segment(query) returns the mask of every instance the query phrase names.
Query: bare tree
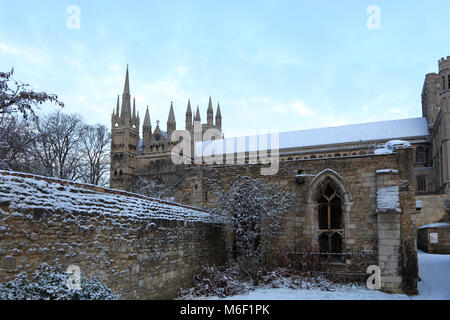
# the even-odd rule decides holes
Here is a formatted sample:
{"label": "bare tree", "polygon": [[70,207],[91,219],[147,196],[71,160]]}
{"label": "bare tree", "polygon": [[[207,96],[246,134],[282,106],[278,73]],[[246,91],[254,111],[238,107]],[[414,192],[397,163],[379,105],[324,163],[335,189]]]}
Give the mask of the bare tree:
{"label": "bare tree", "polygon": [[9,72],[0,72],[0,115],[7,114],[16,114],[20,113],[26,120],[30,114],[35,119],[35,112],[33,108],[47,102],[51,102],[61,107],[65,106],[60,100],[59,102],[57,95],[52,94],[48,94],[44,92],[34,92],[29,84],[25,84],[13,79],[14,69]]}
{"label": "bare tree", "polygon": [[30,166],[34,166],[33,172],[48,176],[71,180],[78,180],[82,175],[82,160],[80,156],[80,131],[82,127],[82,122],[80,116],[75,114],[66,115],[58,110],[47,115],[36,122],[36,138],[34,139],[30,156],[32,157]]}
{"label": "bare tree", "polygon": [[32,125],[28,118],[37,119],[34,109],[47,102],[51,102],[63,108],[63,103],[59,101],[57,96],[43,92],[34,92],[29,85],[13,79],[14,68],[9,72],[0,72],[0,169],[14,170],[19,171],[30,171],[28,164],[28,149],[35,136],[31,127]]}
{"label": "bare tree", "polygon": [[175,191],[175,187],[184,179],[184,176],[177,176],[172,177],[165,182],[155,179],[151,179],[138,176],[130,185],[128,189],[132,192],[144,195],[145,196],[167,200],[172,201],[174,200]]}
{"label": "bare tree", "polygon": [[84,125],[81,130],[81,142],[80,149],[84,165],[81,180],[87,183],[104,186],[108,185],[109,161],[110,155],[111,135],[106,126],[99,124],[94,125]]}
{"label": "bare tree", "polygon": [[34,136],[30,123],[21,117],[14,115],[9,115],[5,114],[0,117],[0,169],[5,170],[24,171],[28,171],[27,161],[28,147],[33,140]]}

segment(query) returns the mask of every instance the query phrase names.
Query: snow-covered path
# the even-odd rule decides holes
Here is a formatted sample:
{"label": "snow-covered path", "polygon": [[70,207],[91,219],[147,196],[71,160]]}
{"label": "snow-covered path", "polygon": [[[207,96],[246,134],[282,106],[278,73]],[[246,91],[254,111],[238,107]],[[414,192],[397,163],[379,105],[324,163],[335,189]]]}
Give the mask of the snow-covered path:
{"label": "snow-covered path", "polygon": [[450,255],[428,254],[419,250],[419,275],[421,279],[418,285],[419,295],[412,299],[443,299],[450,300]]}
{"label": "snow-covered path", "polygon": [[390,294],[379,291],[369,290],[362,287],[345,285],[339,291],[305,290],[298,290],[286,288],[263,288],[257,289],[245,295],[238,295],[225,298],[228,300],[389,300],[422,299],[429,299],[450,300],[450,255],[445,255],[429,254],[419,251],[419,273],[421,280],[418,285],[419,295],[411,297],[401,294]]}

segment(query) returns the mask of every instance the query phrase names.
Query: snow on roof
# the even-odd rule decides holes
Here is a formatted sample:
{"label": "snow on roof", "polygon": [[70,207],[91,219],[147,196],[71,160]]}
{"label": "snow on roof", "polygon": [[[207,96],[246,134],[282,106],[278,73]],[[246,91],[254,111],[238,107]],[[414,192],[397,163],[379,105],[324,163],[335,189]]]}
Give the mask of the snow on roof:
{"label": "snow on roof", "polygon": [[377,210],[382,212],[391,211],[401,212],[400,208],[399,199],[399,186],[389,186],[387,187],[382,187],[378,188],[377,193]]}
{"label": "snow on roof", "polygon": [[[428,130],[428,126],[425,118],[411,118],[405,119],[366,123],[314,129],[285,132],[279,133],[279,149],[328,145],[353,142],[385,140],[404,139],[427,136],[429,134]],[[203,145],[203,149],[212,143],[223,143],[223,149],[225,153],[251,151],[255,151],[251,144],[252,138],[261,141],[262,135],[232,138],[201,142],[196,142],[196,149]],[[237,148],[227,148],[227,143],[232,146],[234,142],[241,141],[245,141],[245,147]],[[258,150],[270,149],[270,136],[267,142],[258,143]],[[218,150],[222,148],[218,147]]]}
{"label": "snow on roof", "polygon": [[214,222],[208,212],[191,207],[156,199],[123,194],[100,192],[79,186],[74,183],[64,183],[64,181],[35,179],[14,175],[0,174],[0,203],[5,202],[10,204],[10,208],[14,210],[23,210],[42,209],[50,211],[60,211],[115,216],[125,216],[136,219],[156,219],[209,222]]}
{"label": "snow on roof", "polygon": [[160,132],[162,136],[166,139],[168,138],[168,133],[167,132],[160,129]]}
{"label": "snow on roof", "polygon": [[401,140],[389,140],[382,148],[378,148],[374,150],[374,154],[390,154],[394,152],[394,150],[399,149],[410,148],[411,144],[407,141]]}
{"label": "snow on roof", "polygon": [[438,223],[434,223],[422,226],[418,229],[433,228],[450,228],[450,222],[436,222]]}

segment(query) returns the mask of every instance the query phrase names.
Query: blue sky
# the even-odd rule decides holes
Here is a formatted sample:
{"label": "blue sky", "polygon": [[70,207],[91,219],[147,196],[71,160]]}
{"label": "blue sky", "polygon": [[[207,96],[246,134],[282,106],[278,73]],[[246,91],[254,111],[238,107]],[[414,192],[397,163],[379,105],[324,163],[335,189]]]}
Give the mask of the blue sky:
{"label": "blue sky", "polygon": [[[142,122],[146,106],[149,105],[152,125],[159,119],[165,128],[171,100],[174,104],[178,130],[183,128],[188,97],[194,107],[200,105],[201,116],[205,121],[208,98],[212,96],[214,107],[220,102],[225,133],[227,137],[271,130],[284,131],[421,116],[420,97],[425,73],[437,72],[437,60],[450,54],[450,1],[444,1],[234,1],[69,1],[0,1],[0,71],[6,71],[15,66],[15,78],[30,83],[35,89],[58,94],[66,105],[65,112],[79,112],[87,122],[110,125],[110,117],[118,95],[122,93],[126,67],[129,63],[131,93],[136,99]],[[381,14],[380,29],[367,29],[366,22],[371,15],[365,11],[371,5],[379,6]],[[81,14],[80,29],[69,29],[66,22],[70,15],[66,11],[70,5],[78,5]]]}

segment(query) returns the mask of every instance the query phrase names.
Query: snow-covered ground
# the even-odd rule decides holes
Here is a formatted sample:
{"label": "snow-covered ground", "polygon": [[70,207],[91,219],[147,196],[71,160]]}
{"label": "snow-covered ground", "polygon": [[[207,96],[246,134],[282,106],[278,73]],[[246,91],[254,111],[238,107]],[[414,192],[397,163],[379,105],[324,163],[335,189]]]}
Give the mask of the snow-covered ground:
{"label": "snow-covered ground", "polygon": [[419,250],[419,275],[421,279],[418,286],[419,294],[415,299],[441,299],[450,300],[450,254],[445,255],[433,254],[428,254]]}
{"label": "snow-covered ground", "polygon": [[[445,255],[429,254],[419,251],[419,273],[421,280],[418,285],[419,295],[411,297],[401,294],[390,294],[375,290],[371,290],[358,286],[344,285],[340,289],[335,291],[309,290],[302,289],[298,290],[286,288],[259,288],[247,294],[224,298],[228,300],[395,300],[418,299],[429,299],[450,300],[450,255]],[[217,297],[213,297],[209,299],[220,299]]]}

